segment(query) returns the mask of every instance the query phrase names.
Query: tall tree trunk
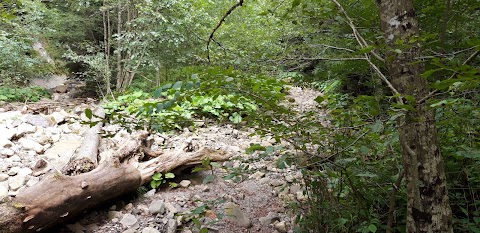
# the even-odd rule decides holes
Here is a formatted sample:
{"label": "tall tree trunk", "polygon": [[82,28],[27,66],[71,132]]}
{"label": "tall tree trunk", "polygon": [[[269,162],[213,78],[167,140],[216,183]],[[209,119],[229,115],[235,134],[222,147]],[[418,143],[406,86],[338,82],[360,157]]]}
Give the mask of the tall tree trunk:
{"label": "tall tree trunk", "polygon": [[[436,133],[435,120],[435,111],[424,104],[406,103],[413,105],[415,111],[407,111],[404,117],[399,120],[399,133],[407,184],[407,232],[452,232],[452,213],[449,203],[443,159],[439,147]],[[419,75],[424,71],[424,67],[414,61],[420,54],[418,43],[409,41],[411,38],[419,35],[418,24],[415,13],[412,0],[378,0],[382,26],[387,45],[386,60],[392,84],[403,96],[413,96],[417,101],[428,94],[427,82]]]}
{"label": "tall tree trunk", "polygon": [[[121,48],[122,47],[120,38],[117,38],[117,66],[117,79],[116,90],[122,90],[123,88],[124,82],[124,78],[123,74],[124,72],[122,62],[122,57],[123,59]],[[117,37],[120,37],[122,34],[122,22],[123,24],[122,17],[122,1],[118,2],[117,23]]]}

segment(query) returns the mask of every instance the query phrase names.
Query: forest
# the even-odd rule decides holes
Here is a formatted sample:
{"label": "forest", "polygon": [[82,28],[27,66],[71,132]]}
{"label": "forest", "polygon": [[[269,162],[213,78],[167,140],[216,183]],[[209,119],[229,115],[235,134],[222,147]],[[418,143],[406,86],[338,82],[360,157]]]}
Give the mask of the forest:
{"label": "forest", "polygon": [[[0,6],[0,164],[0,232],[120,232],[315,232],[480,232],[480,0],[104,0],[1,0]],[[70,159],[63,168],[33,177],[37,169],[55,162],[39,159],[71,132],[74,124],[86,142],[73,152],[77,160]],[[144,220],[124,205],[110,212],[104,205],[133,194],[133,210],[141,209],[142,196],[147,194],[164,195],[167,212],[152,216],[165,219],[163,223]],[[220,183],[245,190],[241,197],[227,191],[227,204],[201,197],[194,209],[174,203],[179,211],[170,209],[165,197],[184,189],[194,195],[202,192],[214,192]],[[111,212],[126,214],[117,224],[120,228],[101,228],[101,222],[95,223],[98,229],[74,230],[71,226],[95,207],[110,219]],[[262,196],[284,209],[274,215],[255,212],[255,196]],[[180,182],[182,173],[193,180],[196,174],[204,176],[199,185]],[[65,79],[55,86],[33,85],[60,77]],[[50,119],[46,124],[28,121],[38,116]],[[28,171],[18,187],[14,187],[22,171]],[[126,215],[134,215],[136,223],[128,225]],[[167,150],[167,141],[173,141],[176,150]],[[230,130],[222,140],[217,139],[226,129]],[[102,145],[111,145],[110,156]],[[270,191],[254,191],[264,185]],[[37,185],[29,185],[32,179],[39,179]],[[15,119],[5,117],[18,111]],[[233,155],[227,148],[238,148]]]}

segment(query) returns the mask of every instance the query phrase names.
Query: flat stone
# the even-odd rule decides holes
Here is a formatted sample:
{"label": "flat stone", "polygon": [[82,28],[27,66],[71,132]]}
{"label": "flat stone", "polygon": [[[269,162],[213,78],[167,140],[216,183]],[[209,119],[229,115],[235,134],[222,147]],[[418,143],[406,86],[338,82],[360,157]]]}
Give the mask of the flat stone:
{"label": "flat stone", "polygon": [[191,183],[191,181],[187,180],[183,180],[179,183],[180,185],[180,186],[185,188],[189,186]]}
{"label": "flat stone", "polygon": [[25,176],[30,175],[32,174],[32,170],[30,168],[26,167],[22,168],[21,167],[18,171],[18,175],[22,175]]}
{"label": "flat stone", "polygon": [[143,233],[159,233],[161,232],[156,229],[152,227],[147,227],[145,228],[140,232]]}
{"label": "flat stone", "polygon": [[1,138],[0,139],[0,148],[10,148],[14,145],[13,144],[9,139]]}
{"label": "flat stone", "polygon": [[20,167],[12,167],[12,169],[11,167],[7,173],[9,176],[13,176],[17,175],[20,169]]}
{"label": "flat stone", "polygon": [[29,187],[30,187],[34,185],[40,181],[40,178],[38,177],[30,177],[27,182],[26,184],[28,188]]}
{"label": "flat stone", "polygon": [[53,113],[49,115],[50,119],[51,119],[52,123],[57,124],[61,124],[59,123],[65,122],[66,116],[59,112],[53,112]]}
{"label": "flat stone", "polygon": [[42,145],[35,141],[31,139],[23,138],[22,137],[19,141],[23,148],[27,150],[32,150],[38,153],[42,153],[44,149]]}
{"label": "flat stone", "polygon": [[7,174],[5,174],[1,173],[0,176],[0,182],[2,182],[8,180],[9,177],[11,177]]}
{"label": "flat stone", "polygon": [[156,213],[164,214],[165,210],[165,203],[163,201],[159,200],[154,200],[149,206],[149,212],[152,214],[158,214]]}
{"label": "flat stone", "polygon": [[136,222],[137,224],[137,219],[134,215],[130,214],[125,214],[121,220],[120,222],[124,228],[127,228],[133,226]]}
{"label": "flat stone", "polygon": [[277,179],[274,179],[270,181],[270,185],[274,187],[277,187],[282,185],[286,183],[285,182],[281,180]]}
{"label": "flat stone", "polygon": [[30,124],[26,123],[21,123],[17,128],[16,136],[17,135],[22,135],[30,133],[34,133],[36,131],[36,127]]}
{"label": "flat stone", "polygon": [[286,175],[285,178],[286,181],[290,183],[292,183],[294,181],[294,177],[291,175]]}
{"label": "flat stone", "polygon": [[227,216],[226,218],[242,227],[246,228],[250,228],[252,225],[251,221],[240,208],[239,206],[232,202],[228,202],[230,203],[227,203],[225,208],[225,212]]}
{"label": "flat stone", "polygon": [[25,122],[26,122],[34,126],[47,127],[51,126],[50,125],[50,122],[44,116],[40,115],[27,115],[25,118]]}
{"label": "flat stone", "polygon": [[4,185],[0,185],[0,201],[7,196],[9,192],[8,188],[3,186]]}
{"label": "flat stone", "polygon": [[5,140],[10,140],[14,135],[15,137],[16,131],[15,129],[11,129],[7,128],[4,126],[0,126],[0,130],[1,134],[0,136],[0,140],[7,139]]}
{"label": "flat stone", "polygon": [[51,164],[55,167],[60,168],[65,166],[69,161],[76,149],[80,146],[81,142],[81,140],[69,140],[67,141],[60,141],[56,143],[43,154],[42,157],[45,157],[48,162],[49,160]]}
{"label": "flat stone", "polygon": [[13,156],[15,153],[15,151],[11,149],[7,148],[5,148],[1,150],[0,153],[2,155],[9,157]]}
{"label": "flat stone", "polygon": [[258,180],[265,176],[265,173],[258,171],[256,172],[249,177],[252,179]]}
{"label": "flat stone", "polygon": [[107,215],[108,217],[108,219],[113,220],[115,218],[116,218],[118,219],[121,215],[121,213],[117,211],[109,211]]}
{"label": "flat stone", "polygon": [[150,190],[146,193],[143,195],[146,197],[153,197],[155,195],[156,191],[156,189],[152,189]]}
{"label": "flat stone", "polygon": [[25,184],[26,180],[26,176],[17,175],[17,176],[10,177],[8,181],[10,190],[13,191],[15,191],[22,187]]}

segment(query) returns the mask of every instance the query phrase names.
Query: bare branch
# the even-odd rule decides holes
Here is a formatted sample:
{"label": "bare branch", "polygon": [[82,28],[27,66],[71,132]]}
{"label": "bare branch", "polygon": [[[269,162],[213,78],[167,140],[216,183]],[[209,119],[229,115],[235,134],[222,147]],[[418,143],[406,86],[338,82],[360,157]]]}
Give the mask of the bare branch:
{"label": "bare branch", "polygon": [[[239,0],[239,2],[231,7],[222,17],[216,26],[212,31],[208,39],[207,44],[207,59],[209,63],[210,61],[210,51],[209,47],[211,42],[213,39],[214,34],[220,27],[228,16],[238,7],[243,5],[244,1],[245,0]],[[218,42],[215,43],[219,44]]]}
{"label": "bare branch", "polygon": [[[348,25],[350,26],[357,41],[361,47],[361,48],[365,48],[368,47],[368,43],[365,40],[361,35],[354,24],[352,19],[350,18],[341,4],[336,0],[332,0],[338,7],[339,9],[343,14],[347,20],[348,21]],[[380,61],[383,62],[385,62],[384,58],[383,58],[373,50],[369,52],[371,53],[370,54]]]}

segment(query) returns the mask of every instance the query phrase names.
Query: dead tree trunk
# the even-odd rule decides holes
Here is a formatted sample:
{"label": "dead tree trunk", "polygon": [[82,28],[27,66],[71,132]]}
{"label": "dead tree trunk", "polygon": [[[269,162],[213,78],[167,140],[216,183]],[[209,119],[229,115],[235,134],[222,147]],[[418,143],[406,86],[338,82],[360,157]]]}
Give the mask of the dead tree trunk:
{"label": "dead tree trunk", "polygon": [[139,162],[137,154],[147,134],[143,133],[138,135],[135,139],[122,143],[122,147],[114,152],[112,156],[103,162],[96,168],[89,172],[73,176],[68,176],[56,171],[47,174],[40,182],[21,193],[16,197],[1,204],[0,209],[0,233],[39,232],[45,231],[55,225],[62,223],[79,215],[90,209],[99,205],[106,201],[134,191],[143,184],[150,182],[152,175],[156,172],[168,172],[181,166],[201,163],[202,159],[208,157],[213,161],[226,161],[230,156],[225,153],[204,148],[194,152],[186,152],[183,147],[178,150],[161,153],[155,159],[145,162]]}

